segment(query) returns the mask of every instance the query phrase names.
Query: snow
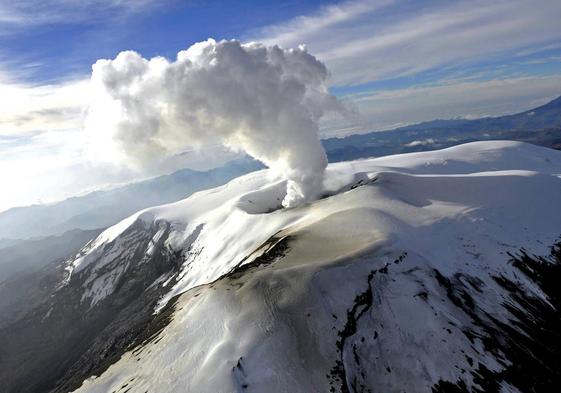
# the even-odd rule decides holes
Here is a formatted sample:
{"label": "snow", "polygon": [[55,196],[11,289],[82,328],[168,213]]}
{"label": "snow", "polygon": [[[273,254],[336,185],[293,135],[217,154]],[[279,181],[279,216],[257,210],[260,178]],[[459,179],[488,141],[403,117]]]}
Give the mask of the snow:
{"label": "snow", "polygon": [[[89,244],[79,253],[68,267],[69,273],[77,273],[87,267],[92,262],[96,261],[97,269],[108,263],[112,258],[111,254],[106,255],[103,262],[97,261],[104,249],[104,246],[113,242],[127,229],[134,223],[140,220],[148,220],[153,217],[147,212],[142,212],[142,211],[132,215],[104,231],[93,241]],[[117,246],[112,249],[112,254],[118,253]]]}
{"label": "snow", "polygon": [[[286,187],[282,180],[272,179],[266,170],[245,175],[221,187],[197,193],[177,203],[146,209],[104,232],[68,266],[76,273],[107,264],[122,251],[120,239],[135,222],[151,223],[166,222],[172,226],[165,241],[170,250],[183,252],[184,262],[174,284],[160,302],[157,312],[174,296],[181,293],[173,320],[160,335],[161,339],[144,346],[140,352],[128,352],[100,377],[87,380],[78,392],[107,392],[128,384],[131,392],[158,391],[232,392],[247,384],[251,391],[329,391],[325,375],[339,354],[322,343],[335,342],[343,321],[331,315],[344,316],[357,293],[368,288],[367,272],[389,266],[397,280],[375,276],[372,286],[378,300],[376,311],[360,320],[368,332],[384,330],[384,340],[378,344],[380,358],[370,360],[377,385],[388,391],[398,383],[408,391],[426,391],[440,378],[456,381],[461,368],[469,369],[464,354],[479,358],[491,371],[501,368],[494,358],[481,355],[482,349],[459,334],[460,327],[470,322],[455,318],[446,301],[412,301],[419,292],[440,293],[426,274],[436,268],[446,277],[456,274],[476,277],[490,289],[481,300],[495,317],[508,321],[509,315],[505,309],[491,309],[500,295],[490,273],[512,274],[505,266],[506,252],[515,252],[522,247],[536,254],[544,254],[561,233],[561,152],[517,142],[496,141],[472,143],[438,151],[407,154],[329,165],[324,183],[325,198],[294,209],[279,209]],[[279,238],[290,237],[290,252],[278,262],[235,280],[239,285],[218,279],[242,264],[250,263],[263,252],[262,245],[275,234]],[[101,283],[83,297],[95,303],[110,295],[112,286]],[[442,350],[442,356],[435,357],[432,350],[441,346],[443,341],[452,340],[464,353]],[[390,362],[400,362],[401,366],[392,374],[385,371]],[[407,252],[404,263],[394,265],[392,261]],[[540,291],[527,282],[527,289],[541,297]],[[156,233],[154,243],[165,234],[160,231]],[[450,364],[459,366],[450,372]]]}
{"label": "snow", "polygon": [[[434,152],[415,153],[333,164],[328,167],[324,184],[325,194],[336,194],[331,201],[322,200],[294,209],[279,209],[287,186],[284,182],[272,180],[268,171],[258,171],[234,180],[224,186],[197,193],[182,201],[141,211],[105,231],[67,266],[70,273],[76,274],[95,261],[96,271],[127,251],[120,235],[133,224],[140,221],[146,225],[161,221],[171,223],[173,229],[165,242],[174,251],[185,250],[185,259],[177,283],[161,302],[161,307],[174,296],[196,286],[211,282],[230,271],[274,234],[293,225],[306,225],[343,209],[365,207],[377,209],[411,225],[420,226],[439,221],[445,217],[461,215],[468,225],[479,218],[475,211],[484,207],[491,216],[511,214],[510,221],[518,216],[518,224],[535,222],[528,214],[541,207],[535,203],[540,196],[517,191],[529,182],[549,184],[551,180],[548,175],[561,173],[558,152],[519,142],[499,141],[495,142],[476,142]],[[366,182],[376,177],[379,188],[368,189],[368,197],[359,190],[351,196],[341,193],[356,184]],[[95,300],[99,301],[112,293],[112,289],[97,286]],[[528,204],[523,211],[511,213],[509,209]],[[493,193],[485,192],[490,188],[496,189]],[[153,243],[163,234],[157,233]],[[532,204],[523,203],[529,199],[533,200]],[[86,294],[85,298],[93,298],[92,294]],[[400,229],[400,238],[406,234]],[[514,245],[525,239],[517,239]],[[110,279],[109,286],[115,281]]]}

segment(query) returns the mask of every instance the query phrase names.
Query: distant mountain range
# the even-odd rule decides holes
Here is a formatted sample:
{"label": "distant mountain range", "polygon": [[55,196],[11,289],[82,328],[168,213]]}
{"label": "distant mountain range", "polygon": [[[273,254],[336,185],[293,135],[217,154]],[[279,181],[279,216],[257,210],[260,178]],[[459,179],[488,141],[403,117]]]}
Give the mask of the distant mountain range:
{"label": "distant mountain range", "polygon": [[0,328],[8,321],[12,320],[32,308],[49,294],[48,290],[53,282],[53,278],[57,273],[57,267],[65,260],[73,256],[90,240],[99,234],[101,230],[91,230],[85,231],[76,229],[57,236],[43,237],[39,239],[14,241],[10,244],[4,244],[0,251]]}
{"label": "distant mountain range", "polygon": [[542,106],[516,114],[497,117],[489,117],[474,119],[433,120],[399,128],[395,131],[422,130],[452,130],[468,132],[488,131],[523,130],[537,130],[553,128],[561,128],[561,96]]}
{"label": "distant mountain range", "polygon": [[354,135],[343,138],[332,138],[323,141],[331,162],[385,155],[438,149],[469,142],[483,140],[513,140],[531,143],[561,150],[561,96],[542,106],[516,114],[497,117],[491,117],[469,120],[465,119],[435,120],[398,128],[390,131],[371,132],[366,134]]}

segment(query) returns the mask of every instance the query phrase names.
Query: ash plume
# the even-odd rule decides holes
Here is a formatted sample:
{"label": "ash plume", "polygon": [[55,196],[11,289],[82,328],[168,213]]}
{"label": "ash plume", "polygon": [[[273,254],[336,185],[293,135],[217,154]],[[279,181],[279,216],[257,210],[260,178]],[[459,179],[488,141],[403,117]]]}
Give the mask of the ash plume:
{"label": "ash plume", "polygon": [[303,48],[283,49],[276,46],[268,47],[258,43],[243,44],[236,40],[219,42],[209,39],[178,53],[175,62],[158,56],[149,60],[132,51],[121,52],[114,60],[99,60],[94,64],[91,79],[95,95],[86,119],[86,130],[100,151],[133,167],[146,166],[162,157],[180,153],[189,147],[221,144],[235,151],[244,151],[262,162],[279,175],[287,179],[287,194],[283,201],[283,206],[292,207],[315,198],[320,190],[327,161],[325,152],[318,138],[318,122],[326,112],[342,110],[340,104],[328,91],[326,85],[328,74],[326,67]]}

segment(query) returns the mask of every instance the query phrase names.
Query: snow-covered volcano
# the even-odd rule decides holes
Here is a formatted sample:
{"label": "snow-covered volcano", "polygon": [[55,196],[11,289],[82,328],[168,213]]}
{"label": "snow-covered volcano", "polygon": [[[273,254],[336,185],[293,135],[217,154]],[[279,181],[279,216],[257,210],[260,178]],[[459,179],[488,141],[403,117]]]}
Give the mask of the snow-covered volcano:
{"label": "snow-covered volcano", "polygon": [[102,233],[65,265],[65,277],[56,291],[72,290],[72,295],[86,315],[114,303],[134,273],[154,262],[163,267],[144,287],[154,295],[153,318],[124,341],[108,334],[106,340],[120,342],[118,356],[108,362],[89,361],[88,354],[82,356],[80,369],[74,368],[73,375],[91,376],[86,380],[58,385],[84,392],[468,392],[545,392],[561,380],[561,371],[554,364],[561,352],[561,295],[555,281],[561,278],[561,152],[522,143],[499,141],[472,143],[438,151],[392,156],[330,165],[326,172],[323,198],[295,209],[281,209],[286,185],[271,180],[266,170],[240,177],[221,187],[198,193],[177,203],[143,210]]}

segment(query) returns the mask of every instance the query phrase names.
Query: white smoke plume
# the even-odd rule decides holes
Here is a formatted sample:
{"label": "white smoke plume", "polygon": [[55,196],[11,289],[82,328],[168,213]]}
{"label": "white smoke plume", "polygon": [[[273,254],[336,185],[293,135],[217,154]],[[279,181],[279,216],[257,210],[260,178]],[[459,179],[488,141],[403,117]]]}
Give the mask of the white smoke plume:
{"label": "white smoke plume", "polygon": [[315,198],[320,190],[327,161],[325,152],[318,138],[318,121],[327,112],[341,110],[338,101],[328,93],[326,82],[328,75],[326,67],[302,47],[295,49],[283,49],[276,46],[269,47],[256,43],[243,44],[236,40],[219,42],[209,39],[178,53],[175,62],[158,56],[149,60],[132,51],[121,52],[114,60],[99,60],[93,65],[92,82],[95,94],[86,119],[86,130],[98,146],[97,154],[116,155],[132,166],[145,166],[162,157],[180,153],[189,147],[221,144],[233,150],[243,150],[287,179],[287,193],[282,205],[292,207]]}

